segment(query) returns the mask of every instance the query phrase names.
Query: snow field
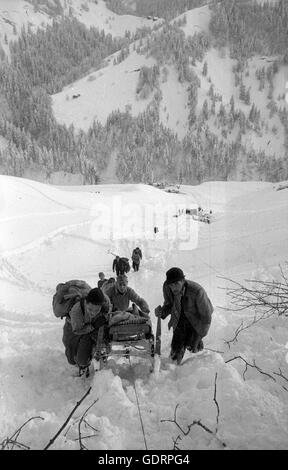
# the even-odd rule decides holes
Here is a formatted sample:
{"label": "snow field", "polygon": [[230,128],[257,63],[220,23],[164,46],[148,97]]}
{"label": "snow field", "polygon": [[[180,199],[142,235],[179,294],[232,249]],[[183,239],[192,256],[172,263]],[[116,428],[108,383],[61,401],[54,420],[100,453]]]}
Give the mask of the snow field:
{"label": "snow field", "polygon": [[[185,430],[196,419],[215,432],[217,424],[217,408],[213,399],[215,391],[220,410],[217,438],[195,425],[181,443],[182,449],[220,449],[222,440],[230,449],[283,449],[287,447],[287,391],[282,387],[286,382],[277,376],[275,381],[251,368],[243,375],[246,365],[239,359],[224,363],[239,355],[271,374],[281,368],[284,374],[287,370],[287,323],[285,319],[268,319],[241,333],[237,342],[229,348],[225,342],[232,338],[241,321],[250,322],[255,312],[247,311],[242,314],[221,309],[230,305],[222,287],[229,286],[226,276],[243,283],[245,279],[280,279],[278,263],[285,264],[284,244],[288,238],[287,199],[285,190],[277,192],[270,183],[236,183],[212,182],[193,187],[183,186],[179,195],[171,194],[143,185],[105,185],[60,189],[21,179],[1,176],[1,182],[9,201],[1,205],[0,224],[12,233],[9,245],[1,243],[0,297],[0,370],[0,436],[3,440],[32,416],[41,416],[26,425],[19,440],[32,448],[42,449],[61,426],[77,402],[92,385],[91,392],[76,412],[65,431],[55,442],[52,448],[79,449],[78,421],[89,406],[97,400],[87,414],[87,420],[97,431],[95,436],[84,443],[91,449],[145,449],[135,393],[136,388],[148,449],[171,449],[180,431],[172,421],[177,404],[177,420]],[[75,377],[77,369],[67,363],[62,342],[62,322],[54,317],[51,308],[52,296],[57,283],[74,278],[85,279],[91,286],[96,285],[99,270],[111,277],[113,256],[107,251],[128,255],[137,244],[142,247],[144,258],[138,273],[129,273],[129,285],[147,300],[150,306],[153,331],[156,331],[155,307],[163,302],[162,287],[166,270],[173,266],[180,266],[188,278],[200,283],[206,288],[214,306],[213,321],[204,343],[206,350],[194,356],[187,352],[180,368],[169,361],[171,334],[167,328],[167,320],[162,322],[162,355],[159,375],[150,374],[150,360],[133,358],[131,366],[125,359],[110,358],[107,368],[86,379]],[[156,200],[168,205],[173,201],[214,210],[213,224],[197,224],[199,230],[197,244],[193,249],[182,250],[181,240],[160,238],[167,227],[159,223],[159,239],[132,230],[115,239],[97,238],[97,214],[91,206],[96,197],[112,209],[116,196],[121,198],[123,206],[133,203],[141,207]],[[92,431],[82,427],[84,437]],[[109,226],[113,218],[107,216],[105,223]],[[127,224],[133,213],[128,211]],[[70,226],[66,220],[71,213]],[[51,229],[50,220],[56,223]],[[18,237],[12,236],[17,229]]]}

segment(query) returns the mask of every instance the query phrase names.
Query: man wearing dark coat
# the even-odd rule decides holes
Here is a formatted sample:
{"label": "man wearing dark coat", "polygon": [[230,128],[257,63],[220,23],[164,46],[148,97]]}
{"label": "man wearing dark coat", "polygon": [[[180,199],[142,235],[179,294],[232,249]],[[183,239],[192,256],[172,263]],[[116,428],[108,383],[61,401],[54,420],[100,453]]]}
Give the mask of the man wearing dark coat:
{"label": "man wearing dark coat", "polygon": [[113,262],[112,269],[114,273],[116,270],[116,276],[121,275],[129,272],[130,271],[130,267],[128,258],[116,256],[116,257]]}
{"label": "man wearing dark coat", "polygon": [[137,247],[133,250],[132,255],[132,265],[134,272],[137,271],[139,271],[140,262],[142,259],[142,252],[140,248],[138,247]]}
{"label": "man wearing dark coat", "polygon": [[69,363],[79,365],[80,372],[89,367],[92,357],[94,345],[97,343],[99,328],[104,325],[108,325],[108,316],[112,309],[112,306],[108,297],[98,287],[90,290],[86,297],[76,302],[66,319],[63,330],[63,341],[65,348],[65,353]]}
{"label": "man wearing dark coat", "polygon": [[173,328],[173,334],[171,346],[170,358],[180,364],[186,349],[191,352],[196,353],[204,348],[202,338],[206,336],[210,327],[213,309],[211,302],[206,292],[203,287],[194,281],[186,280],[183,272],[180,268],[174,267],[167,271],[166,276],[166,280],[163,285],[163,290],[164,302],[163,306],[158,306],[155,310],[155,315],[164,319],[170,314],[170,319],[168,324],[168,328]]}

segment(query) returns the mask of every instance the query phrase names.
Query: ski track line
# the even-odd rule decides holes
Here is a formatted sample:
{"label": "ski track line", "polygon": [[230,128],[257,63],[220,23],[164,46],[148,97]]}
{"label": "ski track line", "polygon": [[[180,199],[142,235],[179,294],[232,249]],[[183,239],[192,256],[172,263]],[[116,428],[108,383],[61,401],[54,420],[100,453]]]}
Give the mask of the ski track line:
{"label": "ski track line", "polygon": [[63,235],[67,231],[73,230],[75,228],[87,225],[93,223],[94,219],[90,219],[83,222],[67,225],[51,231],[48,235],[42,236],[33,241],[28,243],[21,247],[5,251],[1,253],[1,257],[5,258],[15,255],[22,254],[32,249],[39,248],[43,244],[49,240],[57,237]]}
{"label": "ski track line", "polygon": [[[43,287],[33,281],[29,279],[24,275],[10,262],[6,258],[1,260],[0,268],[4,273],[5,277],[0,279],[2,280],[10,282],[26,289],[32,290],[36,290],[41,293],[50,295],[54,293],[54,289],[48,288]],[[5,275],[12,276],[12,279],[7,278]]]}
{"label": "ski track line", "polygon": [[15,326],[20,328],[26,328],[25,324],[29,325],[26,327],[39,327],[44,329],[48,327],[50,329],[54,329],[59,328],[59,323],[56,318],[52,320],[47,320],[47,316],[41,314],[35,315],[24,314],[16,310],[8,310],[4,307],[0,305],[0,323],[3,323],[4,326],[11,327]]}
{"label": "ski track line", "polygon": [[31,281],[31,285],[29,284],[28,286],[28,282],[24,284],[24,283],[19,280],[15,280],[9,279],[5,277],[0,277],[0,281],[5,282],[12,285],[13,286],[17,286],[26,290],[29,290],[35,292],[35,289],[38,290],[36,291],[45,295],[49,295],[49,296],[55,292],[53,291],[49,292],[47,291],[51,288],[43,288],[38,284],[34,283],[33,285],[33,281]]}

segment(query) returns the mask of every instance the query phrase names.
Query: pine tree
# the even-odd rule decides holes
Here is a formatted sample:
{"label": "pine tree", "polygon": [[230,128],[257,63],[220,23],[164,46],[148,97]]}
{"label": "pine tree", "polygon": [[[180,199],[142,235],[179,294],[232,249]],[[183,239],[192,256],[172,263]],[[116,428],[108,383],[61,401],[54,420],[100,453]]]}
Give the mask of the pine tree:
{"label": "pine tree", "polygon": [[202,114],[205,120],[208,120],[209,118],[209,111],[207,99],[206,98],[203,104],[202,110]]}
{"label": "pine tree", "polygon": [[250,97],[250,90],[249,88],[246,92],[244,101],[246,105],[250,105],[251,98]]}
{"label": "pine tree", "polygon": [[249,115],[249,119],[251,122],[255,122],[255,121],[257,110],[254,104],[255,103],[253,103],[250,110]]}
{"label": "pine tree", "polygon": [[230,112],[234,120],[235,110],[235,102],[234,97],[232,94],[230,101]]}
{"label": "pine tree", "polygon": [[213,101],[214,95],[214,87],[211,83],[211,85],[208,92],[208,96],[210,96],[210,97]]}
{"label": "pine tree", "polygon": [[243,85],[243,81],[240,86],[239,95],[239,99],[244,102],[245,102],[246,96],[246,89],[244,83]]}
{"label": "pine tree", "polygon": [[208,70],[208,66],[206,61],[205,61],[203,66],[202,73],[203,76],[207,76]]}
{"label": "pine tree", "polygon": [[211,110],[211,114],[214,115],[216,114],[216,104],[215,100],[212,100]]}

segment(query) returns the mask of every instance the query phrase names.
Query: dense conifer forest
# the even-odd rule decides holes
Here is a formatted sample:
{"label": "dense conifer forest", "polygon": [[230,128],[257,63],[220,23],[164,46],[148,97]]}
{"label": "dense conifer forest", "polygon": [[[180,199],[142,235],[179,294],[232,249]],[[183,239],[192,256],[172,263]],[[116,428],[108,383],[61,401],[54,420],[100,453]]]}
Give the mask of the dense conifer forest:
{"label": "dense conifer forest", "polygon": [[[107,167],[113,150],[117,153],[117,176],[121,182],[151,182],[157,175],[174,182],[198,183],[210,179],[259,179],[273,181],[288,179],[288,123],[287,110],[279,108],[270,95],[269,103],[271,116],[277,113],[285,130],[286,156],[282,158],[247,149],[241,138],[248,129],[256,133],[264,132],[260,112],[251,100],[249,89],[245,88],[242,79],[247,59],[255,54],[273,55],[278,57],[267,71],[259,69],[256,74],[260,87],[267,83],[273,86],[273,77],[281,64],[287,63],[288,4],[283,0],[273,6],[266,3],[262,5],[224,0],[210,4],[211,13],[210,34],[200,33],[186,37],[181,27],[186,21],[185,16],[178,22],[165,22],[159,30],[146,29],[117,39],[94,28],[87,28],[75,18],[63,17],[54,20],[51,26],[35,31],[22,29],[19,39],[10,44],[11,60],[0,48],[0,133],[8,142],[8,146],[0,151],[0,166],[3,173],[22,177],[25,167],[44,166],[48,175],[59,170],[83,174],[85,183],[98,183],[101,179],[101,172]],[[104,58],[118,51],[118,62],[129,56],[129,47],[137,38],[142,40],[137,46],[137,52],[154,58],[157,64],[153,67],[141,67],[136,93],[138,99],[152,98],[146,110],[135,117],[129,112],[113,111],[104,125],[96,121],[86,133],[57,123],[52,111],[51,96],[85,75],[104,66]],[[239,88],[239,98],[250,108],[247,114],[236,108],[233,96],[228,110],[221,102],[223,97],[216,95],[212,83],[200,115],[196,113],[200,81],[193,69],[196,61],[202,63],[202,76],[209,74],[204,54],[212,46],[222,47],[229,45],[231,57],[237,58],[238,64],[234,71],[236,84]],[[179,82],[187,85],[188,133],[182,140],[159,120],[159,109],[162,98],[160,76],[168,65],[176,68]],[[206,3],[199,0],[142,0],[136,2],[135,15],[158,15],[167,20],[186,10]],[[123,1],[109,0],[107,4],[114,11],[123,12]],[[219,137],[208,125],[211,115],[221,130]],[[226,136],[237,129],[237,139],[232,143]],[[61,15],[60,3],[56,1],[54,15]]]}

